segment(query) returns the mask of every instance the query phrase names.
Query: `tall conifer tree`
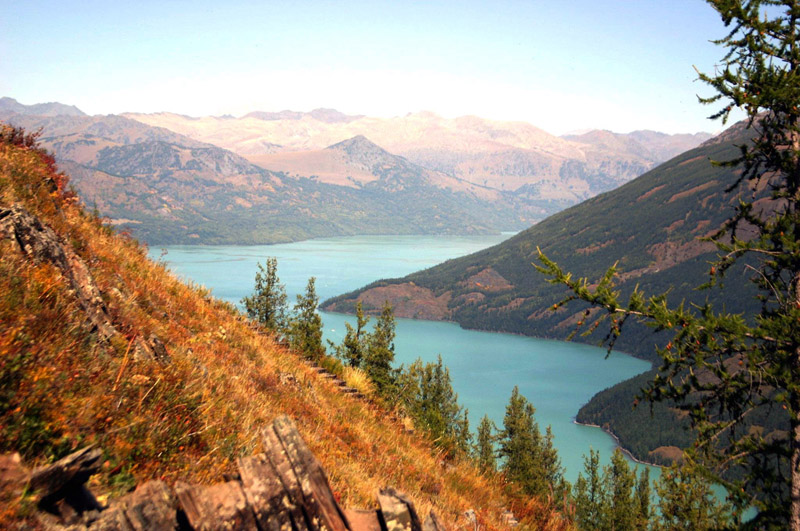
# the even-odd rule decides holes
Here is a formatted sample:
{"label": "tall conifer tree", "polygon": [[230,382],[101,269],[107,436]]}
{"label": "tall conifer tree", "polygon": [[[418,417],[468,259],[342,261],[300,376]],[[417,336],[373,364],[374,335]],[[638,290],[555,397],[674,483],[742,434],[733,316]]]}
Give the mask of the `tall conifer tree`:
{"label": "tall conifer tree", "polygon": [[477,429],[476,440],[475,457],[478,466],[483,472],[490,471],[494,472],[496,469],[495,446],[494,447],[495,438],[492,432],[495,430],[494,423],[489,419],[488,415],[484,415]]}
{"label": "tall conifer tree", "polygon": [[636,519],[638,512],[637,504],[634,498],[634,492],[636,481],[635,471],[631,470],[624,456],[620,450],[616,449],[612,455],[611,463],[605,470],[606,487],[609,494],[608,500],[609,504],[607,511],[607,525],[608,529],[631,530],[635,529]]}
{"label": "tall conifer tree", "polygon": [[590,456],[584,456],[584,473],[579,473],[573,491],[573,497],[575,504],[575,518],[579,529],[600,529],[607,519],[606,514],[607,504],[604,483],[599,461],[599,452],[590,448]]}
{"label": "tall conifer tree", "polygon": [[392,368],[394,356],[395,322],[394,315],[391,305],[386,302],[369,338],[366,353],[362,367],[376,385],[378,392],[385,395],[389,393],[394,386],[395,380],[395,373]]}
{"label": "tall conifer tree", "polygon": [[[720,250],[718,261],[710,267],[708,287],[722,281],[726,271],[745,260],[744,272],[759,290],[760,310],[752,315],[736,315],[713,309],[710,303],[698,307],[668,306],[666,294],[648,297],[636,290],[627,302],[619,299],[614,280],[617,268],[613,267],[598,281],[574,278],[540,253],[541,270],[573,291],[569,299],[579,298],[606,309],[600,318],[610,320],[610,347],[629,318],[645,321],[658,330],[672,330],[676,335],[659,353],[662,360],[659,374],[644,393],[653,400],[673,399],[685,407],[699,436],[698,446],[690,451],[702,466],[743,503],[753,503],[758,509],[757,525],[775,525],[800,531],[800,294],[800,40],[800,0],[708,0],[730,31],[716,43],[727,50],[715,74],[699,74],[716,92],[701,102],[720,105],[712,118],[727,119],[735,107],[745,112],[752,139],[741,145],[739,157],[721,163],[738,169],[727,191],[736,193],[737,204],[728,222],[711,238]],[[786,436],[765,437],[748,427],[749,419],[760,416],[780,417]],[[599,324],[592,318],[585,324],[592,329]],[[735,475],[721,475],[730,469]]]}
{"label": "tall conifer tree", "polygon": [[326,353],[322,343],[322,322],[317,310],[319,300],[315,288],[315,277],[311,277],[308,281],[305,294],[297,294],[297,301],[294,308],[294,314],[289,327],[290,346],[310,359],[317,361]]}
{"label": "tall conifer tree", "polygon": [[335,347],[337,356],[350,366],[356,368],[361,368],[369,345],[370,335],[364,330],[370,318],[365,317],[361,300],[356,303],[356,328],[353,328],[349,323],[345,323],[346,333],[341,345]]}
{"label": "tall conifer tree", "polygon": [[281,335],[285,332],[287,324],[287,298],[284,285],[280,283],[277,274],[277,258],[269,257],[266,261],[266,268],[259,263],[255,278],[254,293],[250,296],[242,298],[242,302],[249,317],[268,329]]}
{"label": "tall conifer tree", "polygon": [[515,385],[506,410],[503,423],[503,430],[498,434],[499,448],[498,454],[504,459],[501,468],[507,478],[516,482],[529,494],[545,497],[559,494],[563,487],[562,478],[563,474],[555,450],[552,445],[552,436],[549,431],[547,437],[543,437],[534,416],[535,409],[519,391]]}
{"label": "tall conifer tree", "polygon": [[705,478],[698,474],[688,466],[674,466],[663,469],[661,479],[656,485],[656,490],[659,500],[658,505],[660,515],[653,526],[654,531],[666,531],[690,529],[700,531],[729,528],[732,522],[731,507],[727,504],[720,504],[717,500],[709,482]]}
{"label": "tall conifer tree", "polygon": [[634,494],[637,514],[636,521],[636,529],[644,530],[648,529],[651,516],[651,500],[650,471],[648,467],[644,466],[641,470]]}

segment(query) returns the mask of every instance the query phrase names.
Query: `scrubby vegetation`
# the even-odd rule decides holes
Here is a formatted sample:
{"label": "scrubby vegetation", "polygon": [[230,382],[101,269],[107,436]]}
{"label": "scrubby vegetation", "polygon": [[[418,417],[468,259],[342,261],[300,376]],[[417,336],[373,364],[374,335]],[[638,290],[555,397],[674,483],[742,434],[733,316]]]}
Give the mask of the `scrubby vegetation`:
{"label": "scrubby vegetation", "polygon": [[[502,508],[507,507],[533,528],[568,528],[570,522],[544,500],[532,499],[505,485],[501,475],[481,474],[468,459],[453,455],[447,462],[428,438],[408,433],[401,424],[392,421],[382,405],[348,398],[322,379],[295,354],[277,343],[273,335],[260,333],[234,307],[211,297],[205,289],[180,282],[162,265],[151,262],[138,242],[114,233],[75,201],[64,176],[57,172],[50,157],[35,146],[35,138],[3,124],[0,135],[0,210],[15,206],[30,212],[85,264],[107,310],[111,334],[91,323],[61,269],[46,260],[31,260],[12,237],[0,239],[0,452],[19,451],[29,464],[51,461],[78,447],[96,443],[105,452],[105,463],[93,491],[116,495],[149,478],[209,483],[232,471],[234,458],[259,450],[259,429],[283,412],[293,417],[306,441],[325,467],[337,496],[348,506],[371,506],[377,489],[389,484],[409,493],[423,513],[433,508],[446,520],[456,522],[467,509],[474,508],[481,526],[500,528]],[[19,517],[25,499],[3,499],[0,517],[4,523]],[[165,347],[168,358],[148,357],[138,347],[144,338],[153,344],[156,337]]]}

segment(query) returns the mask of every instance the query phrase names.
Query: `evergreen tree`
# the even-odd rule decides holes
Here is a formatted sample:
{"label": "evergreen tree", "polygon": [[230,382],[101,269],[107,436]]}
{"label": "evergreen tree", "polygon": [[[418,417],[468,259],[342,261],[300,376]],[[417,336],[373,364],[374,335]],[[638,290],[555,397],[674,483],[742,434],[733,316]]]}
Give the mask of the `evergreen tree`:
{"label": "evergreen tree", "polygon": [[488,415],[484,415],[477,429],[477,442],[474,453],[477,464],[480,470],[484,472],[490,471],[493,472],[496,470],[496,463],[493,431],[495,430],[494,423],[489,419]]}
{"label": "evergreen tree", "polygon": [[[752,315],[736,315],[714,310],[710,302],[698,307],[668,306],[666,294],[649,297],[637,290],[624,302],[614,284],[615,266],[598,281],[574,278],[541,253],[542,271],[572,290],[568,300],[579,298],[607,310],[598,315],[610,322],[609,348],[629,318],[646,322],[658,330],[673,330],[675,337],[659,352],[662,362],[658,376],[645,390],[645,396],[653,400],[674,400],[687,410],[698,435],[698,445],[687,452],[717,481],[727,486],[730,493],[739,497],[738,504],[753,503],[758,509],[757,525],[787,527],[800,531],[800,300],[800,41],[800,0],[708,0],[731,31],[716,43],[727,49],[720,66],[713,75],[700,74],[700,79],[715,89],[715,94],[700,101],[722,106],[712,117],[727,120],[735,106],[745,111],[752,137],[740,147],[740,157],[721,163],[738,169],[727,191],[737,193],[734,212],[724,226],[712,238],[721,253],[710,269],[708,287],[718,284],[735,264],[747,261],[744,270],[759,291],[760,308]],[[759,431],[748,429],[747,419],[779,415],[784,419],[787,436],[763,437]],[[725,471],[732,471],[739,480],[722,479]],[[593,318],[584,324],[592,330],[600,324]]]}
{"label": "evergreen tree", "polygon": [[506,409],[504,420],[504,427],[499,436],[499,455],[505,459],[501,468],[509,479],[517,482],[530,494],[543,494],[546,490],[541,463],[538,457],[538,451],[541,444],[541,436],[538,426],[533,419],[535,411],[532,405],[520,394],[517,386],[515,386]]}
{"label": "evergreen tree", "polygon": [[635,471],[631,470],[624,456],[620,450],[616,449],[612,455],[610,466],[604,468],[604,478],[608,495],[609,505],[607,509],[607,528],[618,530],[635,530],[637,517],[638,509],[634,494],[636,479]]}
{"label": "evergreen tree", "polygon": [[468,451],[470,437],[467,413],[457,402],[457,395],[453,390],[448,369],[443,364],[440,355],[437,362],[424,364],[419,359],[410,365],[403,378],[406,389],[404,394],[407,407],[416,425],[424,429],[442,446],[459,450]]}
{"label": "evergreen tree", "polygon": [[469,413],[468,409],[464,408],[459,420],[457,420],[455,434],[455,449],[463,455],[469,455],[472,444],[472,434],[470,430],[469,419]]}
{"label": "evergreen tree", "polygon": [[635,528],[641,530],[647,530],[651,516],[650,503],[651,492],[649,468],[644,465],[641,470],[634,494],[636,509],[636,523]]}
{"label": "evergreen tree", "polygon": [[576,523],[580,529],[590,530],[603,528],[606,521],[607,496],[599,462],[599,453],[591,448],[589,457],[584,455],[584,469],[585,475],[579,474],[572,492],[575,505],[575,517]]}
{"label": "evergreen tree", "polygon": [[[515,385],[505,412],[503,429],[499,435],[499,455],[505,459],[501,467],[507,478],[518,483],[526,493],[543,497],[554,494],[556,489],[560,490],[562,473],[559,460],[547,455],[547,442],[542,436],[534,417],[535,409],[519,391]],[[555,452],[550,443],[550,449]]]}
{"label": "evergreen tree", "polygon": [[564,478],[564,471],[561,465],[561,461],[557,453],[553,440],[554,439],[550,424],[545,428],[545,433],[541,450],[542,462],[546,475],[546,480],[550,486],[553,498],[557,500],[562,500],[567,496],[570,490],[570,486]]}
{"label": "evergreen tree", "polygon": [[588,457],[584,456],[584,472],[580,474],[572,490],[575,507],[575,521],[580,529],[608,531],[623,531],[646,530],[650,525],[650,495],[649,470],[644,467],[637,481],[636,469],[632,470],[622,452],[618,448],[611,457],[611,465],[600,468],[599,461],[599,453],[591,449]]}
{"label": "evergreen tree", "polygon": [[345,323],[346,333],[341,345],[335,347],[335,354],[348,365],[357,368],[361,368],[368,348],[370,336],[365,330],[370,317],[365,317],[361,301],[358,301],[356,305],[356,316],[357,320],[355,330],[349,323]]}
{"label": "evergreen tree", "polygon": [[367,348],[362,367],[375,384],[378,392],[387,397],[395,387],[396,375],[392,368],[394,357],[395,320],[391,305],[386,302],[381,313],[367,342]]}
{"label": "evergreen tree", "polygon": [[719,504],[712,490],[708,480],[694,472],[690,466],[674,466],[663,469],[661,478],[655,487],[659,501],[660,518],[655,523],[653,527],[654,531],[683,531],[689,529],[696,531],[702,531],[714,529],[723,529],[731,525],[731,507],[726,504]]}
{"label": "evergreen tree", "polygon": [[315,290],[315,278],[311,277],[308,281],[305,294],[298,294],[294,310],[294,314],[289,327],[289,334],[290,346],[310,359],[319,361],[325,352],[322,342],[322,322],[317,310],[319,300]]}
{"label": "evergreen tree", "polygon": [[281,335],[286,331],[287,296],[284,285],[280,283],[277,274],[277,257],[268,257],[266,263],[266,269],[259,263],[255,278],[254,294],[241,300],[248,316],[266,328]]}

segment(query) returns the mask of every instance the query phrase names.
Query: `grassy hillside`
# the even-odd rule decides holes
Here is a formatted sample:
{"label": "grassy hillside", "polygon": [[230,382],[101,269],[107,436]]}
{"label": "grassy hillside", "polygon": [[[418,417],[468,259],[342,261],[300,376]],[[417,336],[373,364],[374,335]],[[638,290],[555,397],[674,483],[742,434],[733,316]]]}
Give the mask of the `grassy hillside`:
{"label": "grassy hillside", "polygon": [[[140,244],[114,233],[78,204],[50,158],[16,130],[4,125],[0,131],[0,452],[19,451],[28,464],[55,460],[76,448],[96,443],[105,453],[105,465],[92,490],[114,496],[147,479],[184,480],[209,483],[232,471],[234,458],[259,450],[259,429],[284,412],[296,420],[300,431],[329,474],[334,491],[345,506],[371,506],[377,489],[390,484],[410,494],[424,514],[432,507],[447,521],[456,522],[465,509],[475,508],[483,525],[499,528],[501,507],[511,507],[532,526],[564,528],[565,520],[542,503],[507,494],[499,476],[482,476],[467,461],[444,462],[426,439],[406,432],[382,407],[344,395],[270,337],[256,333],[234,308],[213,298],[202,288],[181,283],[163,265],[150,262]],[[12,499],[0,495],[0,524],[24,516],[27,499]],[[12,222],[27,219],[30,223],[27,235],[15,230]],[[49,238],[48,248],[27,237],[34,233]]]}
{"label": "grassy hillside", "polygon": [[[388,297],[395,306],[405,308],[401,316],[412,317],[419,315],[455,321],[466,327],[561,339],[570,333],[585,308],[576,303],[553,313],[550,308],[565,296],[564,288],[548,284],[533,268],[539,247],[565,269],[579,276],[598,278],[610,266],[619,260],[619,284],[623,293],[630,292],[637,284],[648,293],[670,291],[669,300],[703,300],[709,294],[693,290],[707,277],[709,264],[715,255],[714,246],[698,239],[715,231],[730,213],[736,197],[723,191],[735,179],[731,169],[713,166],[709,160],[724,160],[736,154],[734,143],[744,139],[727,136],[683,154],[619,188],[554,215],[527,230],[496,246],[399,279],[383,280],[352,293],[329,300],[323,305],[327,310],[350,311],[356,300],[375,301]],[[619,348],[650,360],[654,359],[653,343],[657,340],[648,329],[630,329],[617,344]],[[739,281],[713,296],[721,298],[731,311],[742,311],[750,301],[742,294]],[[446,302],[432,311],[429,302],[434,299]],[[592,342],[597,338],[581,339]]]}

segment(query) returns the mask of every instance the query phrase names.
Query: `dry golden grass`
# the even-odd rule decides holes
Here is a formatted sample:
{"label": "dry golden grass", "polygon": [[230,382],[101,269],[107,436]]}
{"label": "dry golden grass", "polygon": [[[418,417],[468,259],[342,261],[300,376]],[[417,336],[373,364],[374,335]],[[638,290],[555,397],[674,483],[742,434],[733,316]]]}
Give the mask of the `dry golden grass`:
{"label": "dry golden grass", "polygon": [[373,383],[366,373],[362,370],[354,367],[346,366],[343,370],[343,378],[347,385],[357,390],[367,397],[375,396],[376,391]]}
{"label": "dry golden grass", "polygon": [[[345,507],[372,507],[379,487],[393,486],[410,494],[423,515],[432,509],[455,527],[463,523],[463,511],[474,509],[485,528],[501,528],[501,508],[512,507],[532,528],[565,529],[571,524],[546,503],[511,494],[499,475],[483,476],[466,460],[446,461],[423,436],[410,434],[378,405],[348,397],[271,338],[257,333],[233,307],[209,296],[208,290],[181,282],[161,265],[151,262],[137,242],[113,233],[72,201],[44,155],[34,148],[0,142],[0,205],[21,204],[54,229],[87,263],[120,337],[106,342],[88,327],[83,312],[60,272],[50,264],[32,264],[8,240],[0,241],[0,451],[20,451],[29,464],[55,459],[78,447],[94,443],[104,449],[106,460],[102,473],[93,480],[94,491],[115,496],[141,481],[158,478],[209,483],[234,470],[235,457],[259,451],[259,430],[283,412],[291,416],[328,473],[334,491]],[[172,361],[167,364],[137,359],[131,350],[136,339],[154,334],[165,343]],[[369,395],[369,383],[355,371],[345,375],[349,384]]]}

